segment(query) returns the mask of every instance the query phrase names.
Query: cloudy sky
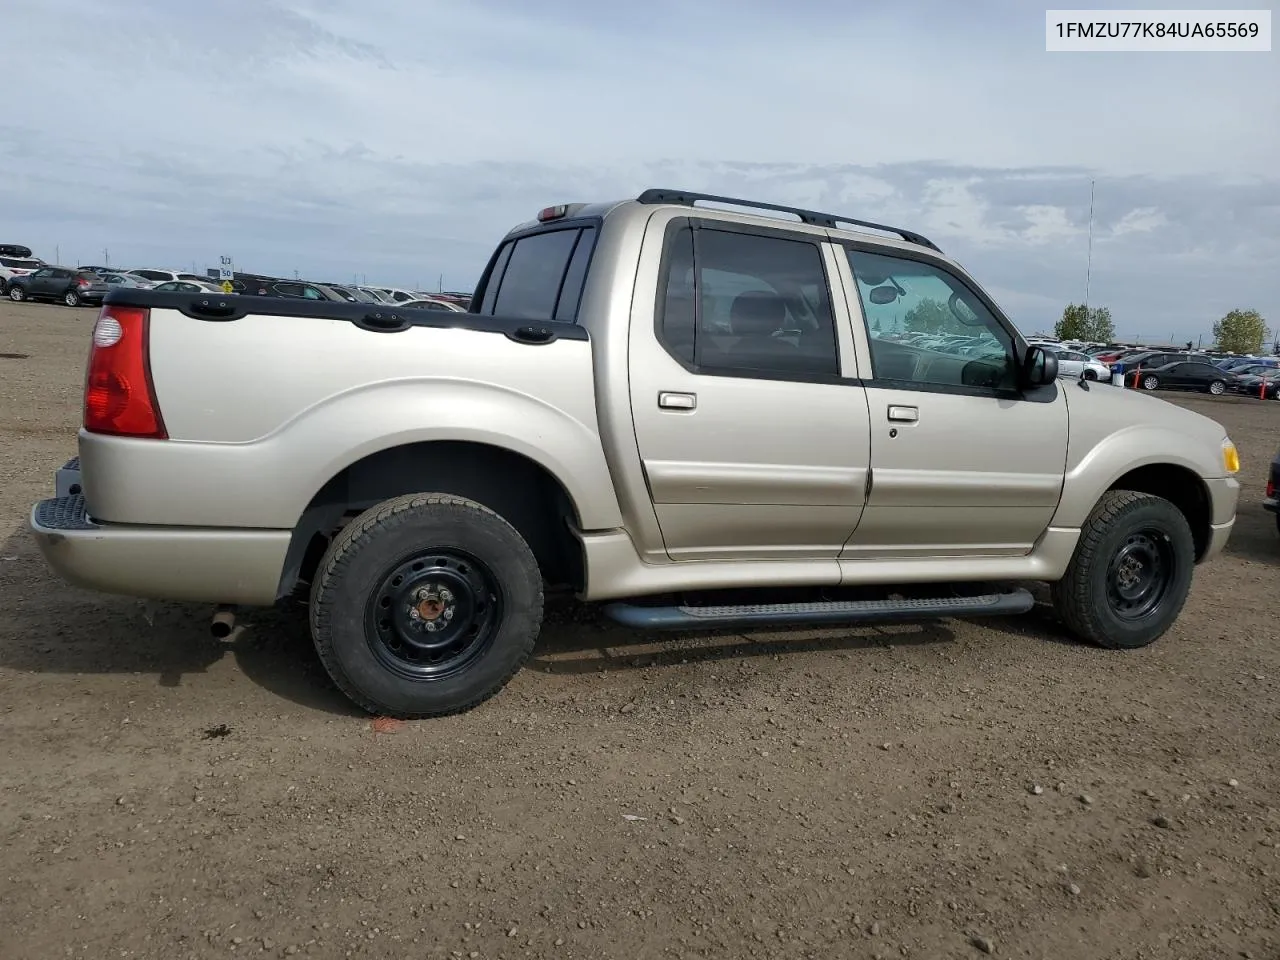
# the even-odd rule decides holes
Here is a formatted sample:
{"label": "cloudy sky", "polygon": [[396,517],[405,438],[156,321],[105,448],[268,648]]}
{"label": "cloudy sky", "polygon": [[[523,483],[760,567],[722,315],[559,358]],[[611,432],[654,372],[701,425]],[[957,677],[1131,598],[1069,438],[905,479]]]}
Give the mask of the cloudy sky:
{"label": "cloudy sky", "polygon": [[1257,307],[1280,329],[1280,54],[1046,54],[1044,5],[984,0],[860,4],[839,0],[647,0],[645,4],[549,0],[38,0],[6,9],[3,69],[10,94],[0,115],[0,242],[22,242],[47,259],[116,264],[205,268],[228,252],[242,269],[341,281],[362,273],[373,283],[468,289],[501,233],[549,203],[622,198],[649,186],[681,187],[804,205],[911,227],[926,234],[977,274],[1026,332],[1049,329],[1065,303],[1084,297],[1091,177],[1096,180],[1090,303],[1110,306],[1121,336],[1197,338],[1232,306]]}

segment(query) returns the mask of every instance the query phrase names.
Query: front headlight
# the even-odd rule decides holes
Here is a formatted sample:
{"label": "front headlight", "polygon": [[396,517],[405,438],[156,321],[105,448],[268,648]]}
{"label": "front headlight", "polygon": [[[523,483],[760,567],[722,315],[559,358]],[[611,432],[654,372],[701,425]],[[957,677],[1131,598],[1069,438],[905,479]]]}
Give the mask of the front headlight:
{"label": "front headlight", "polygon": [[1224,468],[1229,475],[1233,475],[1239,472],[1240,466],[1239,454],[1235,445],[1229,437],[1223,439],[1222,444],[1222,453]]}

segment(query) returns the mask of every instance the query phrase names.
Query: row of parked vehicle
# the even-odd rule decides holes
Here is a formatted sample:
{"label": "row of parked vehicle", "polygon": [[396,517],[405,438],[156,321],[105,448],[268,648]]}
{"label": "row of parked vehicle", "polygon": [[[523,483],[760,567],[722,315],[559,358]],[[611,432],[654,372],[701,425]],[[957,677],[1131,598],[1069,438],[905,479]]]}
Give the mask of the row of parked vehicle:
{"label": "row of parked vehicle", "polygon": [[[111,289],[120,287],[168,292],[225,294],[222,285],[212,276],[153,268],[123,270],[106,266],[88,266],[70,267],[46,263],[30,255],[30,250],[11,245],[0,249],[17,252],[27,251],[25,256],[11,256],[0,252],[0,293],[19,303],[27,300],[60,302],[73,307],[84,304],[99,305]],[[230,280],[233,294],[381,305],[459,312],[467,310],[470,298],[464,293],[427,293],[399,288],[315,282],[239,273]]]}
{"label": "row of parked vehicle", "polygon": [[1237,393],[1269,399],[1280,399],[1280,356],[1245,356],[1215,351],[1191,350],[1036,340],[1036,345],[1053,351],[1059,359],[1060,375],[1107,381],[1129,388],[1152,391],[1162,389],[1203,391],[1215,395]]}

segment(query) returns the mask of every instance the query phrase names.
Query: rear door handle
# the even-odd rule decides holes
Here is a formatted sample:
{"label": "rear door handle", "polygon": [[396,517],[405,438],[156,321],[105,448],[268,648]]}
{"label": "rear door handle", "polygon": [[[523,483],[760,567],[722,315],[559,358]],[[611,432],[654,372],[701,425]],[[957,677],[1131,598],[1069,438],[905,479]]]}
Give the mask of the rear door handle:
{"label": "rear door handle", "polygon": [[682,410],[696,410],[696,394],[686,393],[663,391],[658,394],[658,404],[661,409]]}
{"label": "rear door handle", "polygon": [[917,422],[919,418],[919,412],[917,407],[912,406],[890,405],[888,408],[888,419],[892,422]]}

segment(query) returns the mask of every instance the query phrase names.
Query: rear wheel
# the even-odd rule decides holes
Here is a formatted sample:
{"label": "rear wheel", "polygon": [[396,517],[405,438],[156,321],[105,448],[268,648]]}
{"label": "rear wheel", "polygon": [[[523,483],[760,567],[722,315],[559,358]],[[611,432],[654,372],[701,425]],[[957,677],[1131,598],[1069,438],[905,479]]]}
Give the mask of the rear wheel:
{"label": "rear wheel", "polygon": [[1098,503],[1083,526],[1080,542],[1063,578],[1051,586],[1055,609],[1074,635],[1104,647],[1130,649],[1148,645],[1163,635],[1178,617],[1189,592],[1194,564],[1194,540],[1185,516],[1169,501],[1149,494],[1127,491],[1108,491]]}
{"label": "rear wheel", "polygon": [[521,535],[499,515],[472,500],[440,494],[418,494],[393,499],[369,510],[351,522],[335,540],[321,562],[311,595],[311,627],[316,648],[333,681],[352,701],[369,712],[406,719],[438,716],[468,710],[500,691],[530,656],[540,629],[543,605],[542,578],[534,555]]}
{"label": "rear wheel", "polygon": [[67,291],[64,295],[64,303],[69,307],[78,307],[81,302],[80,295],[73,289]]}
{"label": "rear wheel", "polygon": [[1149,375],[1142,378],[1141,385],[1145,390],[1152,391],[1158,389],[1160,382],[1157,376]]}
{"label": "rear wheel", "polygon": [[1221,395],[1225,392],[1225,383],[1219,380],[1215,380],[1209,384],[1208,391],[1211,394],[1216,396]]}

